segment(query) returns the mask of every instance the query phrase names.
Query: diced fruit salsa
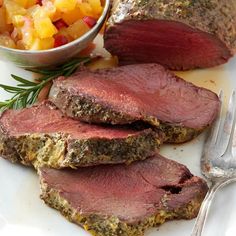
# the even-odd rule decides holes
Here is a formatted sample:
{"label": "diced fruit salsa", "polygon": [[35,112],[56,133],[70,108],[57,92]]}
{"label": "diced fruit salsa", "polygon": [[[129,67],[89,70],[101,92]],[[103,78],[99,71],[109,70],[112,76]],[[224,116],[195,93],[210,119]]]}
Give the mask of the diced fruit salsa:
{"label": "diced fruit salsa", "polygon": [[58,47],[66,44],[78,38],[87,32],[95,25],[103,10],[103,7],[100,0],[0,0],[0,45],[11,48],[26,50],[43,50]]}

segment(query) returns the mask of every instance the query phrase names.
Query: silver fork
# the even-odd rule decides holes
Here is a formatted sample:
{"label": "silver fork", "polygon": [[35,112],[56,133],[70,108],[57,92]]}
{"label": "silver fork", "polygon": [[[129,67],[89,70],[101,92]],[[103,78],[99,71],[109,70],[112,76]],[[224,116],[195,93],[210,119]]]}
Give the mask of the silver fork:
{"label": "silver fork", "polygon": [[[197,217],[191,236],[201,236],[212,201],[217,191],[224,186],[236,181],[236,127],[235,123],[236,111],[236,92],[233,91],[230,98],[225,118],[224,118],[221,104],[221,110],[220,114],[211,129],[205,143],[201,160],[201,170],[203,175],[208,179],[211,184],[208,192],[203,202]],[[222,104],[223,98],[223,92],[221,91],[219,96]]]}

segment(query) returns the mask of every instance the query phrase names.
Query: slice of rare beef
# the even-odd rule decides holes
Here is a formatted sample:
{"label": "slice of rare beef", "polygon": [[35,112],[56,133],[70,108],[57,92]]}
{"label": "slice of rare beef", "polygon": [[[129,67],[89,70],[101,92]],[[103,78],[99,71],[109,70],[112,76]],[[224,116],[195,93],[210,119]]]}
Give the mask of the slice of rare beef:
{"label": "slice of rare beef", "polygon": [[60,170],[45,168],[39,169],[41,188],[41,198],[50,206],[58,210],[70,220],[82,226],[96,236],[141,236],[147,228],[159,225],[163,223],[167,220],[178,219],[192,219],[197,215],[202,201],[208,189],[206,184],[202,179],[193,176],[186,167],[174,161],[165,158],[157,154],[156,156],[150,158],[140,162],[135,162],[129,165],[102,165],[94,167],[82,168],[78,170],[66,169]]}
{"label": "slice of rare beef", "polygon": [[236,0],[182,0],[178,1],[174,0],[151,0],[147,1],[143,0],[113,0],[113,7],[104,38],[105,42],[105,48],[114,55],[117,55],[121,64],[148,63],[152,62],[161,64],[171,69],[178,70],[185,70],[189,69],[210,67],[225,63],[236,53]]}
{"label": "slice of rare beef", "polygon": [[161,141],[157,133],[150,129],[138,130],[126,127],[114,127],[91,125],[65,117],[54,105],[49,102],[44,102],[41,104],[20,110],[8,110],[3,113],[0,119],[0,155],[14,162],[19,161],[27,165],[33,164],[36,168],[39,166],[47,166],[55,168],[70,167],[75,168],[79,166],[88,166],[92,165],[112,163],[112,164],[125,162],[129,163],[136,160],[144,159],[157,152]]}
{"label": "slice of rare beef", "polygon": [[137,121],[142,121],[161,128],[165,133],[167,137],[167,142],[172,142],[179,143],[189,140],[194,137],[213,122],[218,112],[220,102],[216,94],[206,89],[195,86],[191,83],[187,82],[171,73],[163,67],[157,64],[137,64],[108,69],[103,69],[95,71],[80,71],[75,75],[68,78],[61,77],[54,81],[50,97],[51,101],[64,113],[69,116],[86,122],[97,123],[125,124]]}

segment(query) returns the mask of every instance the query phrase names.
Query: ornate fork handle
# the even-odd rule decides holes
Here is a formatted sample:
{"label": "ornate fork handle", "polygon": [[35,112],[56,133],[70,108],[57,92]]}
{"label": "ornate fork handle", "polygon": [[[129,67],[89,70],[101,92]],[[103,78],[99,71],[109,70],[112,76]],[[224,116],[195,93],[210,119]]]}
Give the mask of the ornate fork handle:
{"label": "ornate fork handle", "polygon": [[233,182],[236,182],[236,177],[232,177],[234,178],[224,179],[219,181],[213,182],[212,183],[206,196],[203,202],[202,203],[201,207],[196,220],[191,236],[201,236],[202,234],[203,228],[206,221],[206,218],[208,214],[211,204],[216,192],[221,188]]}

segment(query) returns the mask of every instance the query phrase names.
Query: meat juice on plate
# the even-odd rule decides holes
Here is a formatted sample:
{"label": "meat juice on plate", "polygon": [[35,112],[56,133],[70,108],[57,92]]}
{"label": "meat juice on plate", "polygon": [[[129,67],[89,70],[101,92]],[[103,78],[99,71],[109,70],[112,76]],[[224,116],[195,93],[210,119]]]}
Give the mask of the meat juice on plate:
{"label": "meat juice on plate", "polygon": [[207,69],[201,69],[189,71],[182,72],[180,71],[176,71],[175,73],[182,78],[198,86],[206,88],[218,94],[220,90],[224,90],[225,96],[229,96],[232,85],[229,79],[228,78],[229,76],[227,71],[224,66],[218,66],[220,67],[216,67]]}

